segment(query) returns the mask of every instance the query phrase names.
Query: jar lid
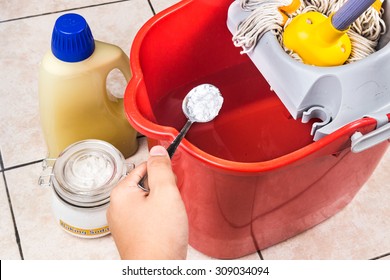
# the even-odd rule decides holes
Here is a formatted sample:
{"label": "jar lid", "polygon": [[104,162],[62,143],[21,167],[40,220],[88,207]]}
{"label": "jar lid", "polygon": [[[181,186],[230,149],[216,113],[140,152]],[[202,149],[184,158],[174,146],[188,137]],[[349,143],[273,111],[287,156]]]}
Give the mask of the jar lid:
{"label": "jar lid", "polygon": [[124,157],[115,147],[105,141],[97,140],[84,140],[71,145],[62,152],[57,159],[53,167],[53,171],[54,179],[53,186],[58,195],[64,200],[71,204],[83,207],[93,207],[107,203],[112,189],[125,174],[127,170]]}
{"label": "jar lid", "polygon": [[86,59],[91,56],[95,48],[95,42],[91,31],[85,19],[80,15],[72,13],[61,15],[57,20],[56,20],[52,34],[51,49],[54,56],[63,61],[68,62],[78,62]]}

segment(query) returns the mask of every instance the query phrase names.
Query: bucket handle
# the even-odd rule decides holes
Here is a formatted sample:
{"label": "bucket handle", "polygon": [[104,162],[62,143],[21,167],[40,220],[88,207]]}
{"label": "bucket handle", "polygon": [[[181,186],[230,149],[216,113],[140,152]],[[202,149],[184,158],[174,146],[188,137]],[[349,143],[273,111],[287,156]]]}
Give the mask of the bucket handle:
{"label": "bucket handle", "polygon": [[382,142],[390,139],[390,123],[387,122],[386,124],[380,126],[379,121],[378,123],[378,127],[374,130],[364,135],[360,132],[355,132],[351,137],[351,151],[354,153],[358,153],[366,150]]}

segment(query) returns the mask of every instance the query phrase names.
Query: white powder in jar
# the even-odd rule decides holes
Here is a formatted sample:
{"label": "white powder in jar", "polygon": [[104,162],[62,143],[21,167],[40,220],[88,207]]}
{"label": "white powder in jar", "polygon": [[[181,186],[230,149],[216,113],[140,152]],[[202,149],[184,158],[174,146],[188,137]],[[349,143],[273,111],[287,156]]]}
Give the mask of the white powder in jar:
{"label": "white powder in jar", "polygon": [[112,176],[113,172],[113,166],[109,160],[104,157],[100,155],[90,154],[84,154],[75,160],[72,165],[72,180],[74,185],[81,189],[87,190],[91,190],[102,186],[107,183]]}
{"label": "white powder in jar", "polygon": [[223,100],[219,90],[215,86],[208,84],[204,84],[199,86],[192,89],[189,95],[186,106],[188,117],[192,120],[200,122],[207,122],[211,120],[217,116],[222,106]]}

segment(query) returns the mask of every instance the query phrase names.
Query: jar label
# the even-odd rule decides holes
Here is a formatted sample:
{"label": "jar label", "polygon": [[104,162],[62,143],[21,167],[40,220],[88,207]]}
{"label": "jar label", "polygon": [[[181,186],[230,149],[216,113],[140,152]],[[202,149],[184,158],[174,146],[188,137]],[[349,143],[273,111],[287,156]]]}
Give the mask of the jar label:
{"label": "jar label", "polygon": [[101,227],[99,228],[89,229],[85,229],[72,226],[68,224],[61,220],[60,221],[60,226],[66,231],[74,235],[76,235],[82,237],[91,237],[103,235],[107,234],[110,232],[108,226]]}

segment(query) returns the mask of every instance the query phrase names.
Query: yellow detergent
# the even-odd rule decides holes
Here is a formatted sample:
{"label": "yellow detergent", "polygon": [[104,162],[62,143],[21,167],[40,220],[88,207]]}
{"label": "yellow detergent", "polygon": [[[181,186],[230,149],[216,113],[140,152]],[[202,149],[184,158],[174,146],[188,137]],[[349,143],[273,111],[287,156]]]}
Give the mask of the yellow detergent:
{"label": "yellow detergent", "polygon": [[78,14],[66,14],[57,19],[53,32],[52,43],[52,49],[44,57],[40,66],[39,81],[39,99],[41,123],[48,149],[50,158],[55,158],[68,146],[81,140],[90,139],[99,139],[110,143],[116,147],[126,158],[132,155],[137,149],[136,131],[131,127],[126,118],[123,106],[123,99],[115,97],[107,91],[106,85],[107,77],[112,70],[119,69],[128,82],[131,76],[128,57],[119,47],[109,44],[94,40],[85,19]]}

